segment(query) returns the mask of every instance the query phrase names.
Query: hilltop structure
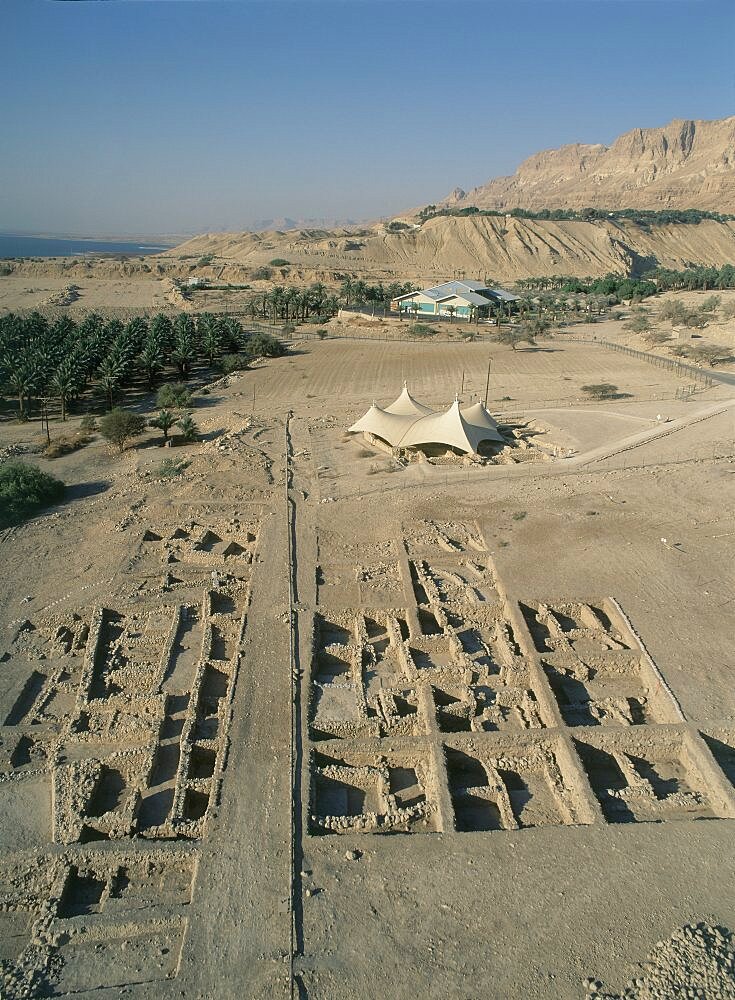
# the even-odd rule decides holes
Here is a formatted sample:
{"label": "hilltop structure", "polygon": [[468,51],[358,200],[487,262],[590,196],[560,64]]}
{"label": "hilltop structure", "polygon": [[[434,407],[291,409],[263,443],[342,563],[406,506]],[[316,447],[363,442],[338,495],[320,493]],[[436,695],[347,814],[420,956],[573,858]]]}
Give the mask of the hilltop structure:
{"label": "hilltop structure", "polygon": [[500,305],[515,302],[518,297],[503,289],[487,287],[480,281],[468,280],[452,280],[429,288],[404,294],[391,301],[391,311],[400,312],[412,311],[416,314],[449,317],[455,316],[468,320],[485,316]]}
{"label": "hilltop structure", "polygon": [[348,429],[350,433],[362,433],[369,439],[378,439],[393,448],[416,448],[442,446],[467,454],[479,454],[482,446],[503,446],[505,442],[495,421],[481,402],[461,410],[457,397],[446,411],[439,413],[413,399],[405,382],[402,391],[398,398],[387,407],[381,408],[374,402],[365,414]]}

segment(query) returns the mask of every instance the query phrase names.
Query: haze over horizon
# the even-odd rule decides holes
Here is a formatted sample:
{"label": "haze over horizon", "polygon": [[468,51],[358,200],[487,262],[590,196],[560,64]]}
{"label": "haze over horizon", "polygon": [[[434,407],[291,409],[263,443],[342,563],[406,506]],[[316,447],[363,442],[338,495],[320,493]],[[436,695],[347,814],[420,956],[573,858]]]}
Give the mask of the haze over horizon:
{"label": "haze over horizon", "polygon": [[531,153],[572,142],[607,143],[630,128],[660,126],[675,118],[717,119],[735,112],[735,90],[731,60],[735,11],[730,3],[687,0],[528,2],[372,2],[167,0],[54,3],[43,0],[7,0],[3,7],[5,40],[0,76],[4,100],[0,118],[3,135],[0,230],[90,234],[178,234],[249,228],[256,220],[284,217],[365,220],[443,198],[455,185],[468,189],[515,169]]}

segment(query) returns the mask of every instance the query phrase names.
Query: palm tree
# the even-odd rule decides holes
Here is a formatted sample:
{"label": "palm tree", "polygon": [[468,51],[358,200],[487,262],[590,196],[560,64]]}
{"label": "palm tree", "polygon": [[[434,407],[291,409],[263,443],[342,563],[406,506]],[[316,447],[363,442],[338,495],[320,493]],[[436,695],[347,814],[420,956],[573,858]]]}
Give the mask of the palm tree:
{"label": "palm tree", "polygon": [[163,431],[164,438],[164,442],[168,442],[169,432],[170,428],[177,422],[177,417],[172,411],[163,408],[155,418],[150,421],[151,426],[157,427]]}
{"label": "palm tree", "polygon": [[138,365],[141,371],[145,373],[149,390],[153,388],[153,381],[156,375],[159,374],[163,366],[163,354],[161,343],[150,333],[138,358]]}
{"label": "palm tree", "polygon": [[122,380],[123,374],[122,368],[118,360],[111,353],[102,362],[97,371],[97,377],[100,385],[107,397],[110,411],[114,406],[114,395]]}
{"label": "palm tree", "polygon": [[456,312],[456,306],[450,304],[447,306],[446,311],[450,318],[450,326],[453,322],[454,316]]}
{"label": "palm tree", "polygon": [[27,359],[21,356],[6,356],[2,360],[2,368],[5,373],[5,377],[18,399],[18,418],[22,420],[26,417],[25,403],[35,389],[34,372]]}
{"label": "palm tree", "polygon": [[289,321],[291,310],[298,296],[298,294],[295,288],[291,286],[285,292],[283,300],[284,308],[284,318],[287,323]]}
{"label": "palm tree", "polygon": [[78,379],[74,367],[74,363],[71,356],[66,358],[53,374],[50,381],[50,387],[52,391],[59,399],[61,407],[61,416],[62,422],[66,420],[67,403],[70,397],[75,393],[78,383]]}
{"label": "palm tree", "polygon": [[182,432],[182,435],[185,441],[189,442],[194,441],[199,430],[192,417],[191,413],[186,412],[176,421]]}
{"label": "palm tree", "polygon": [[195,359],[196,355],[193,342],[189,340],[177,338],[176,342],[170,356],[171,360],[177,367],[181,378],[185,378],[188,373],[191,362]]}

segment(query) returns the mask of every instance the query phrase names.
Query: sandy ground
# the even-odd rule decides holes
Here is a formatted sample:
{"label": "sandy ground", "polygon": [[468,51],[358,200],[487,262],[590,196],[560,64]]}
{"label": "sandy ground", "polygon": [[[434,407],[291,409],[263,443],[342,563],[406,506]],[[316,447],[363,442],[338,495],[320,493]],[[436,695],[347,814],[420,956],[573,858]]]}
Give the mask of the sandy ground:
{"label": "sandy ground", "polygon": [[[735,715],[731,662],[735,405],[728,387],[709,388],[683,402],[675,374],[602,347],[556,339],[535,352],[479,344],[312,341],[213,390],[196,414],[203,441],[165,450],[153,432],[119,458],[98,441],[53,463],[31,456],[71,485],[60,507],[0,536],[1,687],[0,948],[7,996],[335,998],[567,998],[684,996],[684,984],[703,983],[703,997],[732,997],[733,862]],[[372,401],[390,402],[406,377],[415,396],[433,406],[447,405],[464,384],[464,400],[483,396],[490,354],[492,412],[529,422],[538,442],[574,451],[570,458],[486,466],[413,464],[389,473],[386,455],[344,434]],[[627,396],[599,404],[584,401],[581,384],[614,381]],[[0,427],[0,447],[29,440],[39,429],[8,423]],[[179,478],[161,479],[160,462],[168,456],[191,462]]]}
{"label": "sandy ground", "polygon": [[52,299],[71,284],[78,286],[78,297],[71,308],[71,316],[80,311],[103,311],[120,308],[132,309],[166,307],[166,289],[161,282],[152,278],[138,280],[130,278],[79,278],[75,276],[63,277],[52,275],[29,276],[22,274],[11,274],[0,279],[0,311],[22,311],[43,308],[53,304]]}

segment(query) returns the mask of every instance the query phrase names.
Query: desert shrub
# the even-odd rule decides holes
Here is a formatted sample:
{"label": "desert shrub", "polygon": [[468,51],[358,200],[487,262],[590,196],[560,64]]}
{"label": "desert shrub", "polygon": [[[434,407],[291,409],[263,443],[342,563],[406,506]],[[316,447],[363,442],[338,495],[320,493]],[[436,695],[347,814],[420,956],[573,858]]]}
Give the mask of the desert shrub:
{"label": "desert shrub", "polygon": [[328,337],[328,333],[327,329],[321,328],[316,331],[316,335],[318,339],[323,340]]}
{"label": "desert shrub", "polygon": [[730,360],[732,352],[728,348],[723,345],[709,344],[701,344],[690,349],[689,356],[694,360],[703,364],[709,364],[712,368],[719,363]]}
{"label": "desert shrub", "polygon": [[410,335],[419,338],[433,337],[436,333],[436,329],[429,324],[416,322],[411,325],[408,331]]}
{"label": "desert shrub", "polygon": [[12,274],[13,269],[9,266],[4,264],[5,265],[0,265],[0,276],[8,276]]}
{"label": "desert shrub", "polygon": [[214,254],[206,254],[199,258],[197,262],[197,266],[202,267],[211,264],[214,259]]}
{"label": "desert shrub", "polygon": [[294,333],[296,329],[295,325],[291,323],[285,323],[282,328],[282,333],[285,335],[290,335]]}
{"label": "desert shrub", "polygon": [[717,295],[711,295],[704,299],[699,306],[699,311],[702,313],[715,313],[721,304],[721,296]]}
{"label": "desert shrub", "polygon": [[185,383],[177,382],[163,385],[159,389],[157,395],[157,405],[161,408],[185,408],[192,405],[192,394],[188,387]]}
{"label": "desert shrub", "polygon": [[187,460],[176,460],[171,458],[167,458],[162,461],[158,468],[154,470],[154,474],[157,478],[166,479],[171,479],[180,476],[191,463]]}
{"label": "desert shrub", "polygon": [[92,414],[85,414],[82,418],[79,425],[81,431],[90,432],[96,431],[98,427],[96,417]]}
{"label": "desert shrub", "polygon": [[287,259],[277,257],[269,261],[269,264],[274,267],[279,267],[288,266],[290,263]]}
{"label": "desert shrub", "polygon": [[643,334],[651,329],[651,321],[647,314],[640,312],[630,318],[630,320],[624,325],[626,329],[638,334]]}
{"label": "desert shrub", "polygon": [[220,369],[227,375],[247,369],[249,360],[247,356],[243,354],[233,353],[229,353],[222,356],[219,363]]}
{"label": "desert shrub", "polygon": [[674,325],[682,323],[687,311],[682,302],[678,300],[670,300],[663,304],[659,314],[661,319],[669,321]]}
{"label": "desert shrub", "polygon": [[99,428],[102,435],[122,453],[129,441],[143,433],[146,423],[144,417],[131,411],[117,407],[101,418]]}
{"label": "desert shrub", "polygon": [[251,277],[254,280],[271,280],[273,272],[271,268],[267,267],[261,267],[256,269],[252,272]]}
{"label": "desert shrub", "polygon": [[686,327],[694,329],[702,329],[707,326],[708,320],[710,318],[707,314],[695,309],[687,311],[683,318],[683,322]]}
{"label": "desert shrub", "polygon": [[730,320],[735,318],[735,301],[731,301],[724,306],[722,310],[722,318],[726,320]]}
{"label": "desert shrub", "polygon": [[54,459],[73,452],[83,447],[92,440],[92,435],[84,431],[80,431],[72,435],[64,435],[56,438],[47,444],[42,453],[45,458]]}
{"label": "desert shrub", "polygon": [[610,383],[601,383],[597,384],[592,384],[581,386],[582,391],[586,393],[593,399],[605,399],[613,397],[618,391],[618,386]]}
{"label": "desert shrub", "polygon": [[611,314],[611,318],[616,321],[621,321],[624,317],[624,312],[620,310],[613,310]]}
{"label": "desert shrub", "polygon": [[522,509],[521,511],[517,511],[513,513],[512,518],[515,521],[520,521],[526,518],[528,512]]}
{"label": "desert shrub", "polygon": [[650,330],[645,333],[643,338],[647,344],[654,345],[658,345],[666,343],[670,341],[670,336],[667,332],[652,330]]}
{"label": "desert shrub", "polygon": [[64,496],[65,486],[61,481],[31,465],[15,461],[0,466],[0,528],[6,528],[31,516],[41,509],[60,500]]}

